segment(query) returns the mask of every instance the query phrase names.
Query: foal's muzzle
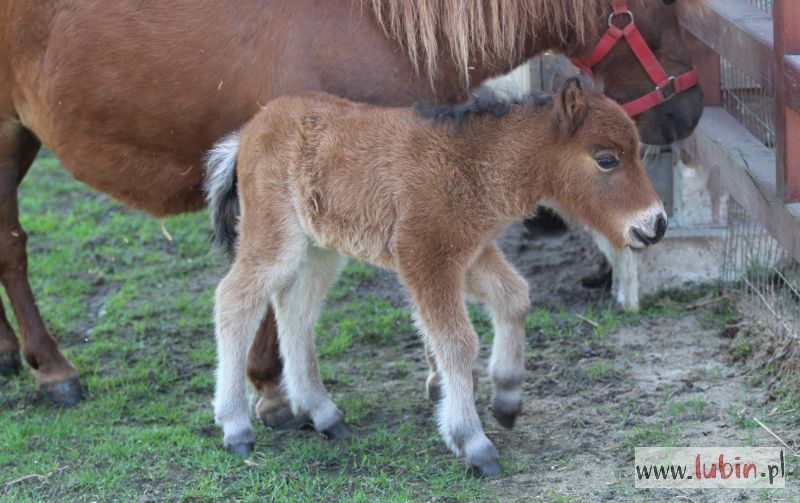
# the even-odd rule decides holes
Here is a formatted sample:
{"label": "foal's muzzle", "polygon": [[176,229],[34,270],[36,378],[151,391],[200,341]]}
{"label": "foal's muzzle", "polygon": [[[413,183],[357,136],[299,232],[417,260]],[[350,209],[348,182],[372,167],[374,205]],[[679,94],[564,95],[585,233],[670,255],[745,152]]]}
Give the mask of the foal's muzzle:
{"label": "foal's muzzle", "polygon": [[663,237],[666,231],[668,225],[666,216],[663,212],[659,212],[648,222],[643,225],[635,225],[630,228],[628,239],[629,245],[633,248],[644,248],[660,241]]}

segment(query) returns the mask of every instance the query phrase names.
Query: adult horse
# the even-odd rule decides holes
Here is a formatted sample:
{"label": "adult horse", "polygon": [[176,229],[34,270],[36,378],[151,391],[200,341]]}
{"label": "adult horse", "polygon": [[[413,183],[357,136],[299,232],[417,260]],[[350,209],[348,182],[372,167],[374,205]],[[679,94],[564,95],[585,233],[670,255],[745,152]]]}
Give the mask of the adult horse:
{"label": "adult horse", "polygon": [[[420,0],[412,3],[404,0],[231,0],[117,1],[98,0],[5,0],[0,8],[0,278],[12,304],[22,338],[22,354],[33,370],[38,384],[56,403],[74,404],[82,397],[77,371],[61,353],[40,316],[27,277],[26,236],[18,220],[17,188],[44,142],[76,178],[126,204],[158,216],[197,210],[203,206],[202,154],[222,135],[237,128],[272,97],[306,90],[324,90],[358,101],[397,106],[434,98],[451,102],[462,99],[471,85],[508,70],[545,49],[557,49],[574,58],[590,54],[610,24],[621,26],[635,19],[646,44],[669,75],[679,75],[691,67],[670,0],[636,0],[629,7],[619,0]],[[259,407],[261,418],[276,424],[291,419],[278,387],[282,364],[278,357],[274,317],[268,312],[251,351],[248,375],[264,398]],[[662,144],[687,136],[700,118],[703,93],[694,87],[635,117],[644,142]],[[595,77],[603,80],[606,94],[623,103],[653,92],[653,80],[638,62],[632,45],[617,44],[593,68]],[[0,371],[7,374],[20,370],[19,345],[0,304]]]}

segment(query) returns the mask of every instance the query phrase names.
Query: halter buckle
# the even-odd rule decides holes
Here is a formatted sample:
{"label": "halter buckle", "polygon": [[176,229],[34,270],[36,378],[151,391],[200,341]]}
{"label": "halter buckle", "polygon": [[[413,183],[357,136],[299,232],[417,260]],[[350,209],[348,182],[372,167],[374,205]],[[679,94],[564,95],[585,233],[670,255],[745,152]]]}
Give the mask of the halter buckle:
{"label": "halter buckle", "polygon": [[656,85],[655,89],[661,93],[662,99],[662,103],[670,100],[677,94],[678,94],[675,88],[675,76],[669,76],[667,82],[663,87]]}
{"label": "halter buckle", "polygon": [[628,21],[623,27],[634,22],[634,18],[633,13],[629,10],[622,12],[611,12],[608,18],[609,27],[614,27],[613,21],[616,16],[628,16]]}

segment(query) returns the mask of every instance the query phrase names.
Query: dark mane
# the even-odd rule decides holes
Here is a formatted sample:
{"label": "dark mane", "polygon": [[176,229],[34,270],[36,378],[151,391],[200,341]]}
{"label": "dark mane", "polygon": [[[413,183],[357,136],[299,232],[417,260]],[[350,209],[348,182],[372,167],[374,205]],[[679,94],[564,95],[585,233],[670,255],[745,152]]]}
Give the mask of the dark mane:
{"label": "dark mane", "polygon": [[451,122],[457,132],[462,130],[472,117],[490,114],[497,118],[504,116],[513,106],[520,105],[533,109],[552,105],[553,97],[540,91],[534,91],[519,97],[507,97],[484,87],[472,93],[468,102],[455,105],[449,105],[422,103],[416,105],[415,110],[421,115],[431,119],[440,124]]}

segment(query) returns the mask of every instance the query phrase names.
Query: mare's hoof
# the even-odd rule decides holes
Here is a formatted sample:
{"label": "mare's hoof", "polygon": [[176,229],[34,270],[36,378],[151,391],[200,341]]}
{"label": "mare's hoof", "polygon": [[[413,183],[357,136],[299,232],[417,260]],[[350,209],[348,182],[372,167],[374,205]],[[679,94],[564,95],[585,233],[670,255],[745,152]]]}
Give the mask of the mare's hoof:
{"label": "mare's hoof", "polygon": [[493,414],[496,420],[499,424],[505,428],[510,429],[514,428],[515,421],[519,413],[519,411],[510,412],[494,409]]}
{"label": "mare's hoof", "polygon": [[40,388],[45,394],[51,402],[57,405],[69,407],[77,405],[84,398],[82,387],[78,378],[76,377],[62,381],[47,383],[40,386]]}
{"label": "mare's hoof", "polygon": [[343,421],[341,419],[335,423],[322,431],[322,432],[328,439],[335,440],[346,440],[351,438],[352,436],[350,432]]}
{"label": "mare's hoof", "polygon": [[245,442],[241,443],[236,443],[230,444],[226,446],[226,450],[232,454],[241,457],[248,457],[254,450],[254,442]]}
{"label": "mare's hoof", "polygon": [[600,270],[585,277],[580,280],[583,287],[591,289],[611,290],[613,283],[613,272],[611,266],[606,263]]}
{"label": "mare's hoof", "polygon": [[10,352],[4,352],[0,353],[0,376],[12,376],[20,373],[22,366],[20,356],[18,351],[12,351]]}
{"label": "mare's hoof", "polygon": [[470,465],[471,470],[482,478],[496,478],[502,476],[502,469],[499,462],[495,457],[476,464]]}
{"label": "mare's hoof", "polygon": [[264,426],[275,429],[284,430],[301,428],[303,426],[311,423],[310,419],[305,416],[298,417],[293,414],[290,407],[286,406],[272,411],[259,411],[259,416]]}

